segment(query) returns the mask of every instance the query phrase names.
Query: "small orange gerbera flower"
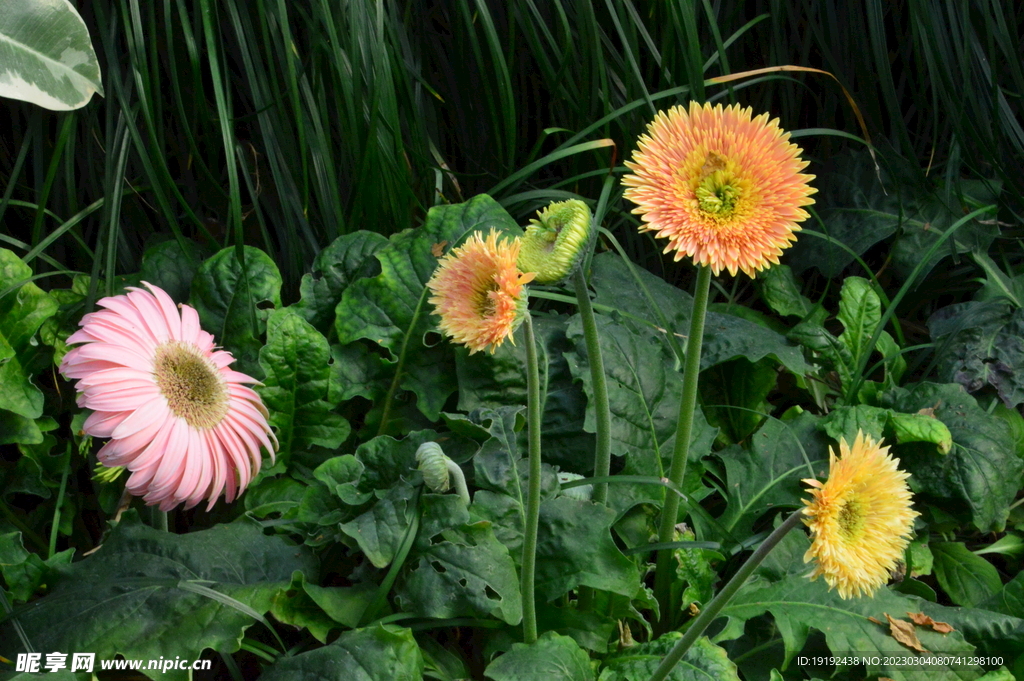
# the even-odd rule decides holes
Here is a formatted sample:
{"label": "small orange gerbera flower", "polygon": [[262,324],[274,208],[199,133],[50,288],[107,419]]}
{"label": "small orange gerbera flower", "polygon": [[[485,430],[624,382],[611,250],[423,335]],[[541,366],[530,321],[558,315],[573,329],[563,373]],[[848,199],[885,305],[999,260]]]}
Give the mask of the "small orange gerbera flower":
{"label": "small orange gerbera flower", "polygon": [[843,599],[870,594],[885,583],[906,549],[914,520],[919,514],[911,509],[911,494],[905,481],[910,475],[898,468],[898,460],[891,457],[888,447],[859,432],[851,449],[845,439],[840,439],[840,457],[830,448],[830,474],[825,484],[811,478],[803,481],[811,486],[812,501],[804,500],[805,524],[810,528],[812,543],[804,558],[805,562],[817,560],[811,579],[823,576],[831,589],[836,588]]}
{"label": "small orange gerbera flower", "polygon": [[641,229],[669,239],[665,252],[675,251],[675,261],[689,255],[697,264],[709,266],[716,275],[725,268],[734,276],[739,269],[750,276],[772,264],[796,238],[794,233],[809,214],[800,207],[814,203],[810,197],[816,190],[807,184],[814,176],[800,173],[809,164],[800,158],[801,151],[766,113],[752,119],[752,108],[690,103],[689,111],[680,106],[658,113],[638,142],[639,148],[625,165],[634,173],[623,177],[624,197],[637,204],[633,212],[641,215],[645,224]]}
{"label": "small orange gerbera flower", "polygon": [[516,267],[521,244],[518,239],[504,239],[500,241],[498,232],[492,229],[485,240],[479,232],[475,233],[461,246],[455,248],[440,260],[438,268],[427,284],[433,295],[429,300],[442,320],[439,325],[442,332],[456,342],[468,346],[470,354],[489,348],[492,353],[507,337],[511,340],[511,335],[523,320],[527,305],[526,284],[534,279],[535,273],[523,273]]}

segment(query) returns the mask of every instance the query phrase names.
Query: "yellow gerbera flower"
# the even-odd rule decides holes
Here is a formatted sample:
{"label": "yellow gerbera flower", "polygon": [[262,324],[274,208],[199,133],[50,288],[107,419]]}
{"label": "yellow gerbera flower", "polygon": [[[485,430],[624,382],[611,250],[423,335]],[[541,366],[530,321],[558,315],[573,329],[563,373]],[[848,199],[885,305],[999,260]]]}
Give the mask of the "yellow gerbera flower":
{"label": "yellow gerbera flower", "polygon": [[675,261],[689,255],[697,264],[709,266],[716,275],[725,268],[734,276],[739,269],[750,276],[778,261],[783,249],[789,247],[807,214],[801,207],[815,202],[809,196],[817,191],[807,184],[814,176],[800,173],[809,164],[800,158],[801,151],[778,126],[778,118],[769,122],[767,113],[752,119],[752,108],[690,103],[689,112],[680,106],[658,113],[638,142],[639,148],[625,165],[635,173],[624,176],[625,197],[638,205],[632,212],[640,214],[645,224],[641,229],[669,239],[665,253],[675,250]]}
{"label": "yellow gerbera flower", "polygon": [[904,554],[917,512],[911,509],[911,493],[905,481],[910,475],[898,468],[898,460],[891,457],[888,447],[859,432],[851,449],[845,439],[840,439],[840,457],[830,447],[830,474],[825,484],[813,479],[802,480],[811,486],[812,501],[805,500],[805,524],[810,528],[812,543],[804,558],[804,562],[817,561],[811,579],[823,576],[831,589],[836,588],[843,599],[870,594],[886,582],[890,573]]}
{"label": "yellow gerbera flower", "polygon": [[517,266],[520,244],[518,239],[505,239],[500,241],[498,232],[492,229],[485,240],[477,231],[463,245],[455,248],[440,260],[438,267],[427,285],[434,295],[429,300],[442,320],[439,325],[442,332],[456,342],[467,346],[471,354],[489,348],[492,352],[509,337],[522,321],[526,312],[527,298],[525,285],[535,277],[534,273],[521,273]]}

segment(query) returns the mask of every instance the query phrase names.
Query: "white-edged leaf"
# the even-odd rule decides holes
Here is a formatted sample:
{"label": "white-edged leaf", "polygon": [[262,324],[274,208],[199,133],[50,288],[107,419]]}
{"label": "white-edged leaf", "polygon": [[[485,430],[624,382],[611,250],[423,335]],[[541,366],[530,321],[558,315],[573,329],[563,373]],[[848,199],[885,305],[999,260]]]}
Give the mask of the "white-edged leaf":
{"label": "white-edged leaf", "polygon": [[88,103],[94,93],[103,94],[100,68],[86,25],[69,0],[3,0],[0,16],[0,96],[27,101],[52,110],[70,110],[79,108]]}

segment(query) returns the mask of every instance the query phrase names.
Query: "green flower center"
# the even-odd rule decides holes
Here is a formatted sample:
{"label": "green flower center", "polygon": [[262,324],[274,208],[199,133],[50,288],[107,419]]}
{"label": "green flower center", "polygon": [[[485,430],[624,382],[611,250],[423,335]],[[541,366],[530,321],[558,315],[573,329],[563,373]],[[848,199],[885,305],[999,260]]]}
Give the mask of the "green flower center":
{"label": "green flower center", "polygon": [[493,279],[476,293],[475,307],[479,315],[483,318],[489,317],[494,314],[496,308],[494,298],[488,294],[501,289]]}
{"label": "green flower center", "polygon": [[741,195],[741,191],[737,185],[735,176],[727,170],[715,170],[702,179],[695,192],[700,210],[705,213],[716,216],[727,217],[731,215]]}
{"label": "green flower center", "polygon": [[215,365],[193,344],[170,340],[156,349],[155,370],[156,383],[173,413],[187,422],[189,426],[199,429],[208,429],[217,425],[228,411],[228,392],[226,383]]}
{"label": "green flower center", "polygon": [[838,521],[840,532],[845,539],[851,540],[856,538],[860,533],[865,523],[865,514],[863,505],[859,500],[851,499],[846,501],[840,509],[838,515]]}

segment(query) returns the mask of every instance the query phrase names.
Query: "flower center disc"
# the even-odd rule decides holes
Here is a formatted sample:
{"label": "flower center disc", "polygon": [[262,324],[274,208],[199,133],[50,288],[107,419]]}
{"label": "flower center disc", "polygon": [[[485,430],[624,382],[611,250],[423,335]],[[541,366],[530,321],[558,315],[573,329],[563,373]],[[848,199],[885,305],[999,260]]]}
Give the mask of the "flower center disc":
{"label": "flower center disc", "polygon": [[855,539],[859,534],[865,523],[865,513],[864,509],[859,501],[855,499],[848,499],[839,510],[838,515],[838,523],[842,534],[846,539],[851,540]]}
{"label": "flower center disc", "polygon": [[195,428],[208,429],[217,425],[228,411],[228,394],[226,385],[216,366],[201,354],[200,350],[192,344],[172,340],[156,348],[155,375],[157,384],[173,413]]}
{"label": "flower center disc", "polygon": [[696,190],[698,205],[702,212],[724,218],[729,217],[734,210],[741,193],[735,182],[735,177],[728,170],[716,170],[702,180]]}

